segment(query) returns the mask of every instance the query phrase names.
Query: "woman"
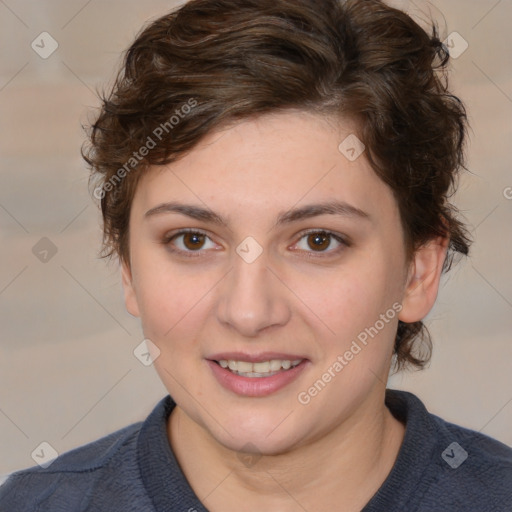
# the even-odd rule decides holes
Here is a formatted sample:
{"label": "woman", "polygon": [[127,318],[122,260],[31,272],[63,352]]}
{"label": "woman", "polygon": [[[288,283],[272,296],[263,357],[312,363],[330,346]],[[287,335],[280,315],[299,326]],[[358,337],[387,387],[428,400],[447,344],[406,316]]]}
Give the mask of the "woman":
{"label": "woman", "polygon": [[512,510],[512,450],[498,441],[432,416],[414,394],[385,389],[390,367],[425,366],[428,337],[422,322],[434,304],[443,270],[448,270],[455,254],[468,254],[469,239],[448,198],[464,163],[466,112],[459,99],[450,94],[444,79],[449,56],[434,28],[429,35],[404,13],[375,0],[194,0],[147,26],[128,50],[122,70],[92,129],[84,156],[91,166],[95,197],[101,200],[106,255],[119,257],[127,310],[141,319],[150,358],[169,393],[146,420],[60,456],[48,466],[16,472],[0,489],[1,510],[94,511],[355,511]]}

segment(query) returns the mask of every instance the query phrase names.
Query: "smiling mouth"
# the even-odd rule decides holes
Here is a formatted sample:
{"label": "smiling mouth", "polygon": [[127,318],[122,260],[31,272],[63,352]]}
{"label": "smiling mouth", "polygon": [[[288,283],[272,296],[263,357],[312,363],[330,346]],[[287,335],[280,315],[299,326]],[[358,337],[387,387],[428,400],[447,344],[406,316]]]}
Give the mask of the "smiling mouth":
{"label": "smiling mouth", "polygon": [[253,363],[253,362],[230,360],[221,360],[215,361],[218,365],[236,375],[244,377],[255,378],[271,377],[280,373],[283,373],[299,365],[304,359],[290,360],[282,360],[274,359],[272,360],[259,362]]}

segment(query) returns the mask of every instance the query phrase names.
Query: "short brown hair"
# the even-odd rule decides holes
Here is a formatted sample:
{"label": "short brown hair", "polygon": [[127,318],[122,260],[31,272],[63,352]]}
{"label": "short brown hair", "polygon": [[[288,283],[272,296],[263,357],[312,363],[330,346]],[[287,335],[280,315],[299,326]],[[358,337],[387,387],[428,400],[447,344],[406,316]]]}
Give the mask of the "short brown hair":
{"label": "short brown hair", "polygon": [[[393,190],[400,211],[408,257],[420,246],[436,236],[450,238],[449,254],[445,262],[445,271],[450,267],[454,253],[467,254],[471,240],[448,199],[456,187],[456,177],[463,167],[467,118],[463,103],[448,91],[446,68],[450,57],[433,22],[430,35],[408,15],[377,0],[192,0],[177,10],[157,19],[144,28],[128,50],[111,92],[102,95],[102,109],[90,131],[89,144],[83,146],[83,156],[92,168],[91,182],[97,187],[94,194],[100,200],[104,223],[104,256],[116,255],[129,262],[128,243],[130,207],[139,178],[147,166],[171,163],[190,151],[206,134],[223,125],[263,114],[294,109],[325,115],[343,116],[357,121],[358,134],[368,150],[365,154],[377,175]],[[430,359],[431,347],[429,333],[421,321],[408,324],[399,321],[395,344],[395,365],[398,370],[410,365],[422,368]],[[417,347],[421,337],[427,350],[422,356]]]}

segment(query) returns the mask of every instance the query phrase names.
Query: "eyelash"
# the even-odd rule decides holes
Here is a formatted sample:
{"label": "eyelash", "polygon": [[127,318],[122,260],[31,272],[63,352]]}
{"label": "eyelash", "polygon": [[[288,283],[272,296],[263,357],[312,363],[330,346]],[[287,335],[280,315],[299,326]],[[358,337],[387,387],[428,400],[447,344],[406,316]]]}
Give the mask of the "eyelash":
{"label": "eyelash", "polygon": [[[316,251],[306,251],[302,250],[300,251],[306,253],[308,258],[324,258],[337,253],[347,247],[350,247],[351,243],[345,238],[329,230],[316,229],[312,229],[301,233],[298,240],[295,245],[305,237],[311,234],[318,234],[330,237],[340,243],[340,247],[333,250],[314,252]],[[163,245],[167,246],[172,253],[177,253],[186,257],[200,257],[204,251],[200,249],[196,251],[186,251],[179,249],[172,248],[171,242],[180,236],[187,234],[195,234],[204,236],[210,238],[207,233],[199,229],[192,229],[184,229],[172,234],[165,236],[162,241]]]}

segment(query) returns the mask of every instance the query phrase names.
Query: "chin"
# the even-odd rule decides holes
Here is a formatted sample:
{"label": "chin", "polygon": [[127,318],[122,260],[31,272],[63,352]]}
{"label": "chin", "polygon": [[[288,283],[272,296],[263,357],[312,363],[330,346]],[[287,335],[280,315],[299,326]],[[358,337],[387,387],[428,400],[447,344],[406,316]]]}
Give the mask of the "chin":
{"label": "chin", "polygon": [[278,455],[292,450],[297,444],[301,436],[295,429],[295,422],[288,418],[283,421],[286,415],[280,414],[274,414],[263,417],[259,413],[256,417],[242,419],[238,417],[226,418],[219,422],[226,430],[215,425],[215,431],[210,431],[214,438],[221,444],[232,451],[250,453],[257,455]]}

